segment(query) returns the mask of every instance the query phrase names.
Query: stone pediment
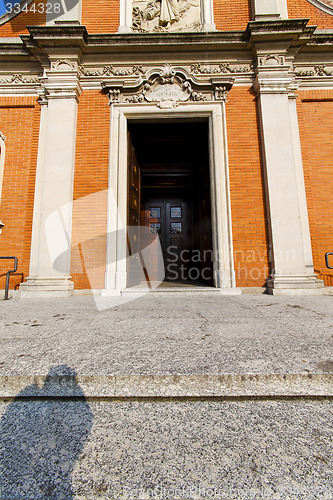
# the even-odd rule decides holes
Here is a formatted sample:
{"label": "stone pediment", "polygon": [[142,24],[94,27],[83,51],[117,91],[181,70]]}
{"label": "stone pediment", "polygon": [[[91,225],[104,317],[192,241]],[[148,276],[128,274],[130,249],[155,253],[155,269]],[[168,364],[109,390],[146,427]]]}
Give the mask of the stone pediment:
{"label": "stone pediment", "polygon": [[103,82],[102,87],[109,93],[110,104],[115,102],[120,103],[154,103],[161,108],[172,108],[189,101],[205,101],[224,100],[233,83],[233,79],[228,77],[221,80],[207,76],[200,80],[194,75],[189,75],[184,69],[176,68],[167,63],[161,67],[152,69],[140,75],[137,81],[133,82],[133,78],[125,78],[121,81],[114,79]]}

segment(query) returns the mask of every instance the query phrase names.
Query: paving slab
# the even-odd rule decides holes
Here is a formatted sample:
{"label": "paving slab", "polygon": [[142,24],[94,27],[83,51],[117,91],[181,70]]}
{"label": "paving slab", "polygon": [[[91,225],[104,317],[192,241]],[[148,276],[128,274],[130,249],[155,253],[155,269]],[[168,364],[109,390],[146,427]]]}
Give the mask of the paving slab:
{"label": "paving slab", "polygon": [[331,402],[324,399],[315,401],[298,400],[268,401],[262,400],[240,401],[61,401],[16,401],[9,404],[0,403],[0,496],[1,500],[58,499],[96,500],[115,499],[161,499],[286,500],[329,500],[333,499],[332,462],[332,433],[333,411]]}
{"label": "paving slab", "polygon": [[47,375],[51,367],[65,365],[75,370],[78,375],[133,375],[214,374],[316,374],[333,372],[333,296],[310,297],[306,296],[290,297],[255,295],[228,296],[179,294],[175,296],[147,295],[101,311],[96,308],[94,298],[90,296],[61,299],[14,299],[0,302],[0,375]]}
{"label": "paving slab", "polygon": [[333,378],[333,297],[222,296],[201,294],[157,297],[149,294],[135,300],[126,300],[115,307],[98,310],[93,297],[74,297],[70,299],[13,299],[0,305],[0,500],[61,500],[151,499],[294,500],[333,500],[332,455],[332,396]]}

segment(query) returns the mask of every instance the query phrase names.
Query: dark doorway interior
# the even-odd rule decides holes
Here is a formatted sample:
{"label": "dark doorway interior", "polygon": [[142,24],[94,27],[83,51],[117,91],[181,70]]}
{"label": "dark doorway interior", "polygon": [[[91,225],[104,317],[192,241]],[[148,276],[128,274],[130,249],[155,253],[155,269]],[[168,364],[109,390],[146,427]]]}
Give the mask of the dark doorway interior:
{"label": "dark doorway interior", "polygon": [[[165,272],[164,284],[183,284],[213,286],[213,265],[210,190],[208,144],[208,123],[179,120],[170,122],[139,123],[135,121],[129,125],[129,225],[139,223],[146,228],[149,235],[159,235],[163,256]],[[135,285],[139,280],[135,277],[129,285]]]}

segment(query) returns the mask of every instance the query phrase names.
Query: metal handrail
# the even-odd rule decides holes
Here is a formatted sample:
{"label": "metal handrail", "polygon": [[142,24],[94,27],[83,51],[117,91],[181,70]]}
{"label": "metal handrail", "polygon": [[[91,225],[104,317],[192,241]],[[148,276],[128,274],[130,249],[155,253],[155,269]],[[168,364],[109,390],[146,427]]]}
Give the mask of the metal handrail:
{"label": "metal handrail", "polygon": [[4,300],[8,300],[9,299],[8,295],[9,291],[9,282],[10,274],[16,273],[18,265],[18,258],[13,256],[0,256],[0,259],[3,260],[14,260],[14,269],[7,272],[6,275],[5,294]]}
{"label": "metal handrail", "polygon": [[330,266],[328,261],[328,257],[331,256],[333,256],[333,252],[328,252],[325,254],[325,258],[326,266],[327,268],[333,270],[333,266]]}

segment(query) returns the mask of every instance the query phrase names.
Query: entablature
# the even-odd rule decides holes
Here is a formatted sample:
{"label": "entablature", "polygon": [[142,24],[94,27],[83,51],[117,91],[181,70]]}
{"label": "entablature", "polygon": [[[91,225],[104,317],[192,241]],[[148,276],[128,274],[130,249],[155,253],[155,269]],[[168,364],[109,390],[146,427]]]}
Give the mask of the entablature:
{"label": "entablature", "polygon": [[333,30],[319,30],[307,25],[307,19],[285,20],[253,21],[249,23],[246,31],[229,32],[153,33],[89,35],[85,27],[73,21],[53,26],[37,27],[29,27],[29,35],[22,35],[20,39],[0,39],[0,90],[7,93],[11,86],[15,93],[27,92],[44,85],[47,78],[61,86],[61,82],[79,81],[83,89],[99,89],[110,79],[123,80],[132,85],[145,74],[149,75],[154,68],[161,68],[168,63],[192,79],[191,85],[200,86],[216,77],[232,81],[234,85],[251,85],[259,71],[262,78],[267,74],[283,72],[307,82],[311,78],[312,85],[316,80],[321,87],[325,77],[327,85],[332,86],[333,56]]}

